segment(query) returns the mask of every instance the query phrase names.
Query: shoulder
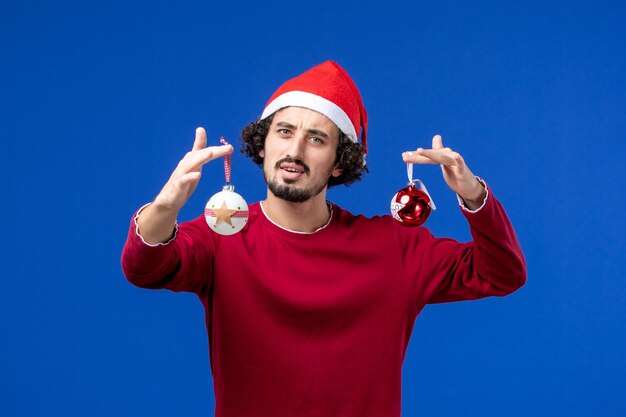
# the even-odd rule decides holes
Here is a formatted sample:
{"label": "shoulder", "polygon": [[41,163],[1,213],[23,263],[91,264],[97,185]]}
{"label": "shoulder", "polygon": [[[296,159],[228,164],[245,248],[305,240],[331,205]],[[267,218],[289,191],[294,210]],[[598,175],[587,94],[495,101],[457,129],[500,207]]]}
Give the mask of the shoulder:
{"label": "shoulder", "polygon": [[377,233],[381,238],[385,236],[401,237],[405,236],[409,238],[424,234],[429,235],[428,229],[422,226],[416,227],[408,227],[395,220],[390,214],[382,215],[377,215],[370,217],[360,214],[356,215],[345,209],[333,203],[334,217],[340,227],[349,228],[362,231],[366,231],[370,233]]}
{"label": "shoulder", "polygon": [[389,215],[377,215],[372,217],[368,217],[362,214],[354,214],[348,210],[341,207],[333,203],[332,205],[334,218],[341,224],[348,225],[373,225],[371,226],[380,225],[391,224],[396,221]]}

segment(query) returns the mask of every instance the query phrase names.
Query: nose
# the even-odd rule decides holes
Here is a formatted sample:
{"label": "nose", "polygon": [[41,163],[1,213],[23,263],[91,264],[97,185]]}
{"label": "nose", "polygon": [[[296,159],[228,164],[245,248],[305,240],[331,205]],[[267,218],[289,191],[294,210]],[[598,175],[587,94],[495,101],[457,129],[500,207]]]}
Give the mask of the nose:
{"label": "nose", "polygon": [[299,132],[292,137],[287,148],[287,156],[296,159],[302,160],[304,155],[305,148],[306,142],[306,135]]}

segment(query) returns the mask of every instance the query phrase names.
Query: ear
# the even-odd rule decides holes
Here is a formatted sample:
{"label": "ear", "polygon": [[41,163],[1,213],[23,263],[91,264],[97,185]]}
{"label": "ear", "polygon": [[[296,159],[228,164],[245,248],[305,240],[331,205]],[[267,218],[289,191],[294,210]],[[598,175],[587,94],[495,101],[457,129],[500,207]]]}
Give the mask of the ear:
{"label": "ear", "polygon": [[265,158],[263,157],[265,156],[264,149],[263,149],[259,151],[259,155],[261,158]]}
{"label": "ear", "polygon": [[338,177],[342,174],[343,170],[339,168],[339,165],[337,165],[334,169],[331,174],[334,177]]}

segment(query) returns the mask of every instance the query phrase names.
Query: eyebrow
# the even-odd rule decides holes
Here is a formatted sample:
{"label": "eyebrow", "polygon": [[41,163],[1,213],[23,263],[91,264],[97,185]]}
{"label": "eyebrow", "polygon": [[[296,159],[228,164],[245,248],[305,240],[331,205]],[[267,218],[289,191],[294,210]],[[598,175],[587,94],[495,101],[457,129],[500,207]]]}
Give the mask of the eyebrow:
{"label": "eyebrow", "polygon": [[[328,134],[323,131],[316,129],[307,129],[306,131],[311,134],[321,136],[328,139],[329,138]],[[283,127],[291,129],[296,129],[296,126],[293,125],[287,122],[281,121],[276,123],[276,126],[281,127]]]}

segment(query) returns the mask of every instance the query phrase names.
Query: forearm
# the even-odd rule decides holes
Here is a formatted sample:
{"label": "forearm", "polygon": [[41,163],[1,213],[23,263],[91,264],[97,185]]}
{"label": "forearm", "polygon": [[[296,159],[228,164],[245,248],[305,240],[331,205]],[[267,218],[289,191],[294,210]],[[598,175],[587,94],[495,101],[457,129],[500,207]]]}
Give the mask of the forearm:
{"label": "forearm", "polygon": [[125,275],[130,282],[137,286],[145,288],[163,288],[175,291],[186,291],[198,293],[202,293],[210,282],[213,255],[214,251],[209,231],[203,215],[192,221],[175,226],[171,238],[165,242],[150,245],[138,232],[137,218],[149,207],[145,207],[138,215],[133,216],[127,238],[123,249],[121,263]]}
{"label": "forearm", "polygon": [[[178,268],[179,258],[179,251],[175,249],[178,230],[178,226],[175,222],[173,228],[168,232],[169,237],[160,241],[148,240],[140,231],[139,219],[146,213],[153,203],[151,203],[139,209],[132,218],[126,241],[122,253],[122,268],[126,277],[131,283],[144,288],[161,288],[167,277]],[[149,215],[144,218],[150,219],[154,218]]]}
{"label": "forearm", "polygon": [[474,240],[473,263],[476,273],[483,279],[489,282],[495,288],[499,289],[502,295],[515,291],[526,282],[526,267],[524,257],[513,227],[504,209],[498,200],[491,196],[481,210],[477,212],[463,212],[470,223],[470,230]]}
{"label": "forearm", "polygon": [[430,302],[434,303],[474,299],[489,296],[501,296],[513,292],[523,285],[526,279],[526,269],[524,257],[512,226],[503,208],[493,196],[490,189],[486,186],[487,197],[478,210],[471,210],[459,196],[463,214],[469,221],[473,242],[461,244],[450,239],[436,239],[425,256],[438,269],[428,270],[427,277],[434,277],[437,288]]}

